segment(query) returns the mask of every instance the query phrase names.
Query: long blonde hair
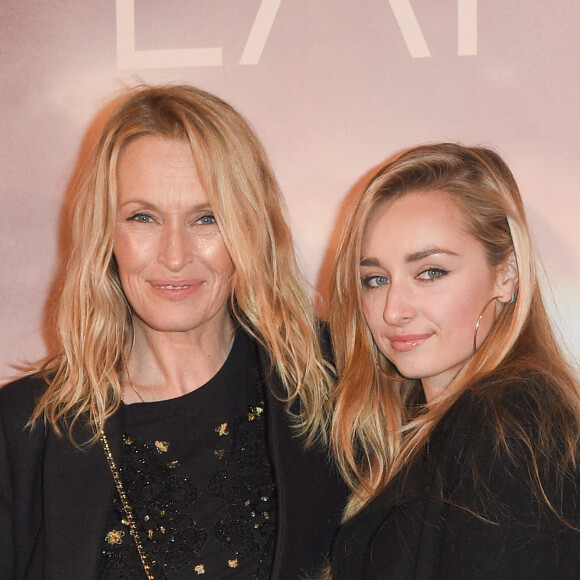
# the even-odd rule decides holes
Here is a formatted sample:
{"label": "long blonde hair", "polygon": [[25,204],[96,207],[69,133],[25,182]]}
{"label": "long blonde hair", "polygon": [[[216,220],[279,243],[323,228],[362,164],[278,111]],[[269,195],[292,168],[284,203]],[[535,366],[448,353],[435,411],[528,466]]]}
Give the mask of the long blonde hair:
{"label": "long blonde hair", "polygon": [[32,421],[42,417],[60,434],[62,424],[71,435],[72,425],[83,418],[97,439],[99,431],[120,404],[119,372],[127,362],[133,338],[130,308],[122,290],[112,248],[117,206],[117,164],[121,152],[133,140],[146,135],[181,140],[190,144],[200,177],[235,268],[229,305],[233,318],[264,346],[283,384],[284,392],[276,394],[290,403],[300,397],[300,411],[294,416],[302,433],[309,433],[309,442],[322,432],[323,416],[319,411],[328,395],[330,379],[321,355],[312,306],[296,259],[284,201],[263,147],[245,120],[228,104],[211,94],[189,85],[141,86],[129,91],[119,102],[105,126],[78,185],[74,207],[71,253],[57,313],[57,331],[61,352],[45,364],[43,370],[49,382],[49,388],[36,407]]}
{"label": "long blonde hair", "polygon": [[[345,516],[353,515],[383,488],[412,458],[425,443],[435,425],[464,391],[495,371],[503,371],[503,378],[520,377],[524,369],[541,374],[553,387],[550,398],[540,403],[557,415],[572,414],[574,421],[561,421],[561,427],[540,423],[541,435],[547,435],[549,429],[563,429],[567,460],[574,462],[579,429],[580,403],[576,381],[553,336],[539,288],[530,233],[518,187],[507,165],[496,153],[484,148],[470,148],[449,142],[413,148],[382,168],[373,178],[351,208],[340,240],[330,292],[329,321],[339,380],[332,398],[333,409],[331,433],[332,448],[344,477],[354,492]],[[490,266],[499,265],[513,251],[517,262],[519,281],[517,300],[503,308],[486,339],[435,403],[426,408],[420,380],[402,380],[393,364],[376,348],[364,317],[359,270],[362,237],[369,219],[379,206],[408,192],[437,191],[454,201],[463,210],[469,231],[484,246]],[[498,439],[506,444],[501,417],[498,413]],[[530,442],[532,457],[539,457],[545,450]]]}

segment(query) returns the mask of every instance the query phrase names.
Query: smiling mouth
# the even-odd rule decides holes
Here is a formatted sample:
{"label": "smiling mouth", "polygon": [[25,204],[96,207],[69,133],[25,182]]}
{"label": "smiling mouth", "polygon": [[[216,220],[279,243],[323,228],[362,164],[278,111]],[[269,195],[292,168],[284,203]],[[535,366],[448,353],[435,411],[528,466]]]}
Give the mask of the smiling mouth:
{"label": "smiling mouth", "polygon": [[163,289],[184,289],[189,287],[189,285],[173,285],[170,284],[166,285],[159,285],[156,287]]}
{"label": "smiling mouth", "polygon": [[432,336],[429,334],[424,334],[418,335],[397,336],[389,338],[389,341],[394,351],[401,352],[407,352],[412,350],[420,346]]}
{"label": "smiling mouth", "polygon": [[160,280],[155,281],[151,279],[150,284],[152,288],[160,297],[174,301],[180,301],[185,300],[192,295],[195,294],[202,284],[201,280],[192,279],[194,280],[184,280],[171,282]]}

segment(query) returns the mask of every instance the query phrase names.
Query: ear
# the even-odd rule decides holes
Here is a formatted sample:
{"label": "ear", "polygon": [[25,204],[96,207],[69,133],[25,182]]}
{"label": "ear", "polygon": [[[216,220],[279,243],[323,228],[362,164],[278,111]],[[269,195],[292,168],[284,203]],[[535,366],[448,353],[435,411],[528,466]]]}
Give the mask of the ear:
{"label": "ear", "polygon": [[512,301],[517,293],[519,280],[517,261],[513,249],[504,260],[496,267],[496,292],[500,302],[504,303],[508,303]]}

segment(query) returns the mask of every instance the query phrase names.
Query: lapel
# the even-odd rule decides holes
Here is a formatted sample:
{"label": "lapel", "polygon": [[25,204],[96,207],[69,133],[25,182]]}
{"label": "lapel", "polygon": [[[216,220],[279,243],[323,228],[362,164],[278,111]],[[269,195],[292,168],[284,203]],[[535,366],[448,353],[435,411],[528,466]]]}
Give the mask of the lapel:
{"label": "lapel", "polygon": [[373,526],[368,523],[374,521],[377,526],[383,522],[387,515],[394,508],[416,500],[424,496],[429,487],[431,479],[431,471],[428,466],[423,453],[420,453],[408,468],[395,475],[393,479],[370,503],[350,521],[356,526],[359,519],[362,527],[370,530]]}
{"label": "lapel", "polygon": [[263,346],[257,345],[260,376],[264,384],[267,425],[267,444],[276,487],[276,506],[277,510],[276,523],[276,534],[274,554],[272,564],[272,577],[276,577],[277,571],[281,569],[282,548],[284,544],[285,528],[285,509],[286,505],[285,498],[284,479],[281,474],[281,461],[278,442],[279,436],[279,427],[285,419],[280,416],[283,411],[281,403],[273,396],[273,390],[281,389],[280,381],[276,380],[277,376],[272,370],[269,358]]}
{"label": "lapel", "polygon": [[[68,437],[58,437],[50,430],[47,439],[44,466],[43,494],[45,550],[44,575],[45,579],[72,580],[98,578],[99,562],[108,509],[111,505],[115,491],[113,480],[100,442],[81,450],[72,445]],[[108,421],[106,431],[113,455],[116,459],[121,457],[123,412],[119,411]],[[75,433],[78,441],[86,440],[88,432],[79,426]]]}
{"label": "lapel", "polygon": [[421,496],[438,498],[445,497],[448,492],[448,487],[454,483],[458,465],[458,456],[463,448],[467,431],[465,407],[470,401],[469,392],[459,399],[446,413],[435,428],[425,447],[416,457],[406,469],[396,474],[392,481],[363,509],[364,515],[389,511],[394,507],[415,500]]}
{"label": "lapel", "polygon": [[[263,348],[258,347],[261,375],[265,385],[267,421],[267,443],[277,491],[276,537],[271,577],[277,580],[295,580],[306,577],[312,577],[325,566],[331,542],[339,523],[347,492],[346,487],[329,461],[327,452],[316,445],[306,451],[303,440],[292,428],[284,399],[285,395],[280,377],[271,369],[270,360]],[[301,404],[297,400],[294,405]]]}

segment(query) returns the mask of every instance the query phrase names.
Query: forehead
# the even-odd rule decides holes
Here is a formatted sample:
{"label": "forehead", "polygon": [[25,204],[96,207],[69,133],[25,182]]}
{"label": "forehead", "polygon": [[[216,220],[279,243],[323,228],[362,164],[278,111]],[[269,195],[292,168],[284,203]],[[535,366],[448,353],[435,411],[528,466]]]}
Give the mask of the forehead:
{"label": "forehead", "polygon": [[122,205],[132,201],[180,207],[190,204],[208,203],[208,195],[198,175],[196,164],[189,142],[154,136],[144,136],[136,139],[127,145],[121,154],[117,168],[117,187],[118,203]]}
{"label": "forehead", "polygon": [[136,165],[148,168],[151,162],[165,165],[169,167],[184,167],[190,169],[196,165],[194,159],[190,143],[186,140],[176,139],[154,135],[144,135],[136,138],[130,141],[120,150],[117,168],[117,173],[122,173],[125,168]]}
{"label": "forehead", "polygon": [[362,244],[362,254],[386,250],[393,251],[399,250],[410,252],[439,247],[446,249],[454,249],[465,244],[469,245],[476,244],[484,249],[468,230],[468,223],[463,209],[444,192],[436,191],[408,192],[397,199],[387,201],[379,205],[369,219],[363,233]]}

